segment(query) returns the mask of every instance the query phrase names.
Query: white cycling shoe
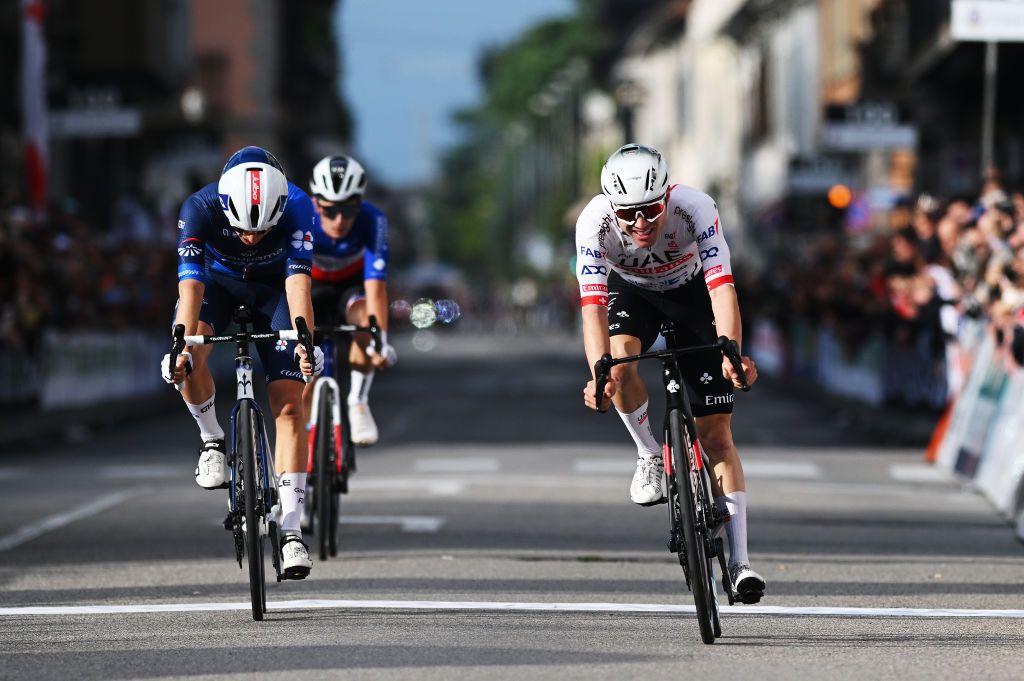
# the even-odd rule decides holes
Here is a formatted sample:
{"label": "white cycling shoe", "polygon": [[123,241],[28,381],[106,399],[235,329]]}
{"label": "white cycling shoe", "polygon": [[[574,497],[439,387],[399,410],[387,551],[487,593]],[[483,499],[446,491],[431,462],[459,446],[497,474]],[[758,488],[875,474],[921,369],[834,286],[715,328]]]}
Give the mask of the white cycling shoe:
{"label": "white cycling shoe", "polygon": [[637,466],[630,488],[630,498],[632,502],[642,506],[651,506],[664,502],[663,486],[664,468],[662,456],[654,456],[646,459],[638,459]]}
{"label": "white cycling shoe", "polygon": [[205,441],[200,450],[199,458],[195,472],[195,480],[198,485],[209,490],[224,488],[226,484],[226,466],[225,445],[223,440],[211,440]]}
{"label": "white cycling shoe", "polygon": [[758,573],[752,569],[748,562],[737,562],[729,567],[730,576],[732,580],[734,589],[742,603],[751,604],[759,602],[763,596],[766,586],[764,578]]}
{"label": "white cycling shoe", "polygon": [[312,562],[309,556],[308,547],[302,540],[301,536],[296,534],[285,534],[282,538],[281,552],[282,556],[282,572],[285,579],[301,580],[308,576],[311,570]]}
{"label": "white cycling shoe", "polygon": [[356,446],[365,447],[371,446],[377,443],[379,438],[378,430],[368,405],[364,403],[349,405],[348,411],[352,440]]}

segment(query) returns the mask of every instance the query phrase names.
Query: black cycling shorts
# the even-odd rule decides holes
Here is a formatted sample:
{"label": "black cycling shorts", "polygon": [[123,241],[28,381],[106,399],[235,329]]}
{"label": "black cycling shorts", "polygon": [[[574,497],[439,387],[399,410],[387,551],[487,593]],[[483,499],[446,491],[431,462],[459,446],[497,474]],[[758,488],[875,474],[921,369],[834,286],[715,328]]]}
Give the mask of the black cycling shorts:
{"label": "black cycling shorts", "polygon": [[311,295],[316,323],[321,327],[338,325],[346,323],[346,310],[353,300],[365,297],[364,281],[361,273],[357,276],[331,283],[313,280],[311,288]]}
{"label": "black cycling shorts", "polygon": [[[628,283],[613,270],[608,278],[608,292],[609,336],[627,335],[638,338],[644,350],[650,348],[658,338],[662,321],[674,322],[677,341],[680,347],[710,344],[718,337],[709,295],[704,282],[698,277],[678,288],[662,292],[648,291]],[[694,416],[728,413],[732,413],[734,397],[732,382],[722,376],[722,354],[716,350],[684,355],[679,360]]]}

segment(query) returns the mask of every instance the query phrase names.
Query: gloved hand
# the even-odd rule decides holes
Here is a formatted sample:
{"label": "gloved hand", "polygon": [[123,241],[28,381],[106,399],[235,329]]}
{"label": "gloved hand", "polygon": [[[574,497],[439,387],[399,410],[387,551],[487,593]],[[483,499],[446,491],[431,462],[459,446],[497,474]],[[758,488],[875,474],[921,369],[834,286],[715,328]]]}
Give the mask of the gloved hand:
{"label": "gloved hand", "polygon": [[381,348],[377,349],[372,341],[367,347],[367,354],[380,360],[373,362],[378,366],[382,364],[387,367],[393,367],[398,361],[396,349],[387,342],[387,331],[381,331]]}
{"label": "gloved hand", "polygon": [[[324,354],[322,350],[319,346],[314,345],[313,348],[314,352],[313,371],[312,376],[318,376],[323,372],[324,366]],[[303,350],[302,352],[303,347],[300,343],[297,343],[294,351],[297,363],[306,358]]]}
{"label": "gloved hand", "polygon": [[[180,380],[175,381],[170,369],[170,353],[165,354],[160,364],[161,376],[166,383],[171,384],[179,384],[192,372],[192,357],[189,351],[184,351],[179,354],[179,358],[185,358],[185,362],[183,366],[184,370],[184,374],[180,376]],[[178,373],[176,369],[175,373]]]}

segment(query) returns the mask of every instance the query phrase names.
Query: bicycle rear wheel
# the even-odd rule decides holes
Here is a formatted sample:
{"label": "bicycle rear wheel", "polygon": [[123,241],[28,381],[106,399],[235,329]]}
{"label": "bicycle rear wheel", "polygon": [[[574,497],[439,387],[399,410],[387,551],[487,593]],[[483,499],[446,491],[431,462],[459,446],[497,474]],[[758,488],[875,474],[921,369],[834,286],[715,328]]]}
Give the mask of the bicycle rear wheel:
{"label": "bicycle rear wheel", "polygon": [[706,540],[706,530],[698,516],[697,509],[698,498],[694,490],[690,460],[694,454],[689,432],[684,425],[680,411],[674,409],[669,412],[670,453],[672,457],[672,466],[679,497],[679,506],[689,577],[702,641],[708,645],[715,641],[714,613],[715,605],[712,601],[715,596],[712,588]]}
{"label": "bicycle rear wheel", "polygon": [[314,516],[319,549],[319,556],[322,561],[327,559],[330,541],[332,500],[334,495],[332,490],[333,470],[332,462],[333,442],[333,433],[332,412],[333,392],[325,381],[320,384],[319,407],[316,422],[317,426],[314,469],[316,478]]}
{"label": "bicycle rear wheel", "polygon": [[260,532],[261,515],[258,511],[261,498],[257,484],[260,475],[257,469],[257,439],[258,435],[251,405],[244,400],[239,406],[236,419],[236,460],[242,471],[245,525],[243,532],[248,565],[253,619],[257,621],[263,620],[265,609],[265,578],[263,544]]}

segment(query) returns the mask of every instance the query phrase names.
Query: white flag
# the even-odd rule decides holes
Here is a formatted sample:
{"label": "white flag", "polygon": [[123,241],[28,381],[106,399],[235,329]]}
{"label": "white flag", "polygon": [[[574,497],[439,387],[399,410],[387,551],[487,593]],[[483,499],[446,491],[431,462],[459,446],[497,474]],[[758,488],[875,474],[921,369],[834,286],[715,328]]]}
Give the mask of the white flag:
{"label": "white flag", "polygon": [[48,128],[46,97],[46,48],[43,27],[44,6],[42,0],[22,0],[23,35],[21,73],[21,98],[25,147],[26,174],[27,186],[31,203],[38,210],[45,208],[48,159]]}

